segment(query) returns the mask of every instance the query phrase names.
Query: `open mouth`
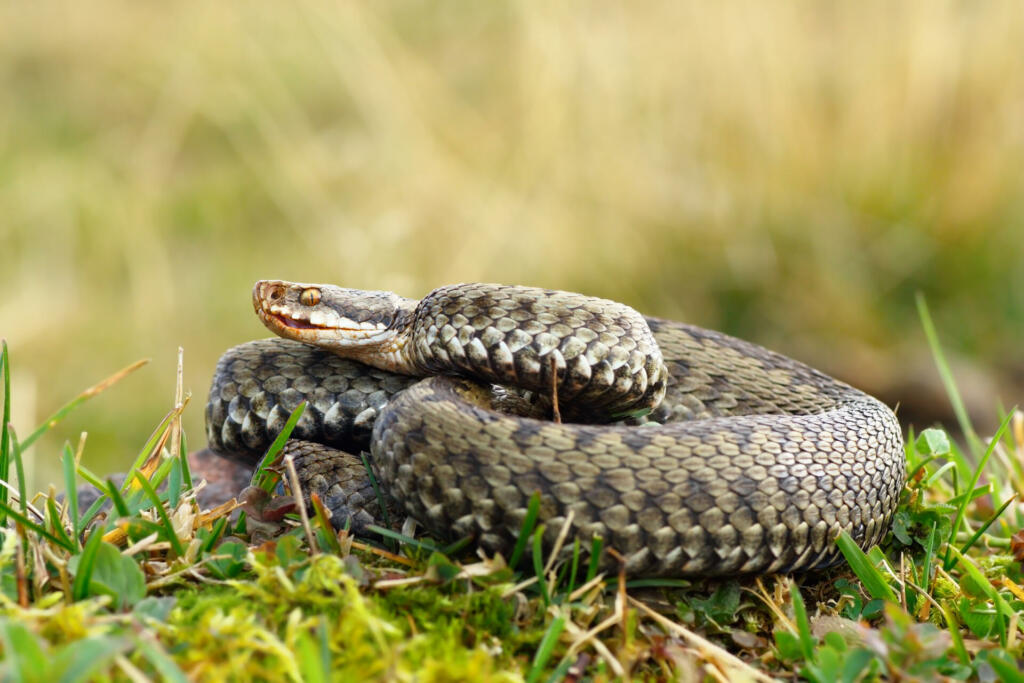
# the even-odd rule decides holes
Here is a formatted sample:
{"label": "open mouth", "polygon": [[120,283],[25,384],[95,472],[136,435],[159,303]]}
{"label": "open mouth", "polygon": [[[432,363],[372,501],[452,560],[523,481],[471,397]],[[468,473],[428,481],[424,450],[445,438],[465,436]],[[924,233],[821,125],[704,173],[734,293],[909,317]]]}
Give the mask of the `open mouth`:
{"label": "open mouth", "polygon": [[267,312],[268,316],[284,327],[303,330],[311,329],[315,330],[334,329],[329,327],[315,325],[305,320],[300,320],[274,313]]}
{"label": "open mouth", "polygon": [[320,325],[314,324],[306,320],[296,319],[281,314],[264,311],[267,318],[273,321],[281,327],[297,330],[313,330],[328,331],[341,334],[348,334],[358,338],[368,334],[367,330],[356,328],[339,327],[332,325]]}

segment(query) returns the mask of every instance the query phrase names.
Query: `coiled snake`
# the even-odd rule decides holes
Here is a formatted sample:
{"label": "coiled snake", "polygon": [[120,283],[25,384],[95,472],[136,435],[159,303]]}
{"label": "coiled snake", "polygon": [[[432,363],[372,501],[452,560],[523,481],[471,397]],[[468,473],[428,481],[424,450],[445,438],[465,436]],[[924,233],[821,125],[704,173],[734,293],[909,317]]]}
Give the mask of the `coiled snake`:
{"label": "coiled snake", "polygon": [[[486,551],[508,551],[520,530],[531,495],[539,491],[546,552],[570,516],[568,548],[576,538],[586,550],[595,534],[624,558],[627,574],[638,576],[714,576],[792,571],[830,566],[841,558],[834,541],[843,529],[865,548],[885,535],[905,480],[902,434],[893,413],[879,401],[798,362],[745,341],[689,325],[644,316],[621,304],[564,292],[483,284],[444,286],[417,302],[393,294],[263,280],[254,287],[253,304],[263,323],[283,338],[250,342],[227,351],[218,363],[206,411],[210,449],[237,457],[256,458],[279,432],[289,414],[303,399],[309,403],[289,442],[305,487],[324,497],[335,525],[378,523],[379,510],[361,459],[330,448],[357,454],[365,448],[389,503],[442,539],[472,536]],[[566,422],[537,419],[556,404]],[[612,568],[616,561],[608,554],[601,565]],[[505,392],[491,385],[519,387]]]}

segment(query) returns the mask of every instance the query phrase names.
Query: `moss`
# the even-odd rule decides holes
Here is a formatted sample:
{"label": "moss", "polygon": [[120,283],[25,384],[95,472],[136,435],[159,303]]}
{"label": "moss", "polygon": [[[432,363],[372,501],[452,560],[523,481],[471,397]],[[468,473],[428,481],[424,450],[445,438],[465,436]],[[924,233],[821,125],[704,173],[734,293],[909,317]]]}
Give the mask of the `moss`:
{"label": "moss", "polygon": [[185,593],[161,630],[161,637],[188,675],[200,678],[218,675],[258,678],[286,675],[298,681],[302,676],[294,654],[304,647],[302,639],[318,640],[325,634],[332,678],[339,680],[408,680],[437,681],[460,680],[519,680],[516,663],[500,643],[514,631],[511,602],[501,598],[497,587],[466,594],[430,585],[378,593],[363,593],[341,557],[322,555],[292,566],[281,566],[275,559],[256,554],[250,556],[252,576],[224,585]]}

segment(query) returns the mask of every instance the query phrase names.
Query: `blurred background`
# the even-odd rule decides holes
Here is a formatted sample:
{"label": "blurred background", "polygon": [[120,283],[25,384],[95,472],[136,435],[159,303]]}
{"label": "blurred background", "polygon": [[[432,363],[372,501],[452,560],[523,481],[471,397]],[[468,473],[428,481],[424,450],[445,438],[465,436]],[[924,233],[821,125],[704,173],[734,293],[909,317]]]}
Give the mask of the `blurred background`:
{"label": "blurred background", "polygon": [[177,347],[185,349],[186,427],[193,447],[204,445],[203,404],[216,358],[229,345],[268,335],[252,313],[248,295],[254,279],[281,278],[421,295],[442,283],[481,280],[569,289],[621,300],[647,313],[721,329],[798,357],[883,397],[919,428],[951,417],[915,311],[915,292],[925,294],[969,405],[984,432],[996,419],[998,406],[1024,401],[1024,4],[946,1],[770,2],[329,2],[324,0],[154,3],[0,1],[0,332],[11,347],[14,425],[22,436],[74,394],[140,357],[153,363],[80,409],[30,452],[34,485],[54,480],[61,443],[89,430],[84,462],[98,472],[126,467],[173,401]]}

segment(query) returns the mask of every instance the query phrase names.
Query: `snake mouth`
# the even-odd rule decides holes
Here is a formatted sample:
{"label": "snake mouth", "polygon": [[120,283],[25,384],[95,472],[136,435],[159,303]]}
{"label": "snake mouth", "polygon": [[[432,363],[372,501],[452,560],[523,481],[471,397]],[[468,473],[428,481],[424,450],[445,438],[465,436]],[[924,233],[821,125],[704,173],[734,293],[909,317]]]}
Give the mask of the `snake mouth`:
{"label": "snake mouth", "polygon": [[[311,341],[317,333],[325,333],[326,337],[318,335],[315,337],[321,340],[334,339],[341,341],[346,338],[351,341],[366,340],[371,340],[375,331],[332,324],[316,324],[304,319],[295,318],[288,315],[267,310],[263,307],[258,312],[268,326],[284,336],[291,336],[304,341]],[[294,331],[291,335],[287,331]]]}
{"label": "snake mouth", "polygon": [[301,320],[284,315],[275,313],[267,312],[266,316],[282,327],[301,330],[331,330],[346,331],[346,330],[328,326],[316,325],[306,320]]}

